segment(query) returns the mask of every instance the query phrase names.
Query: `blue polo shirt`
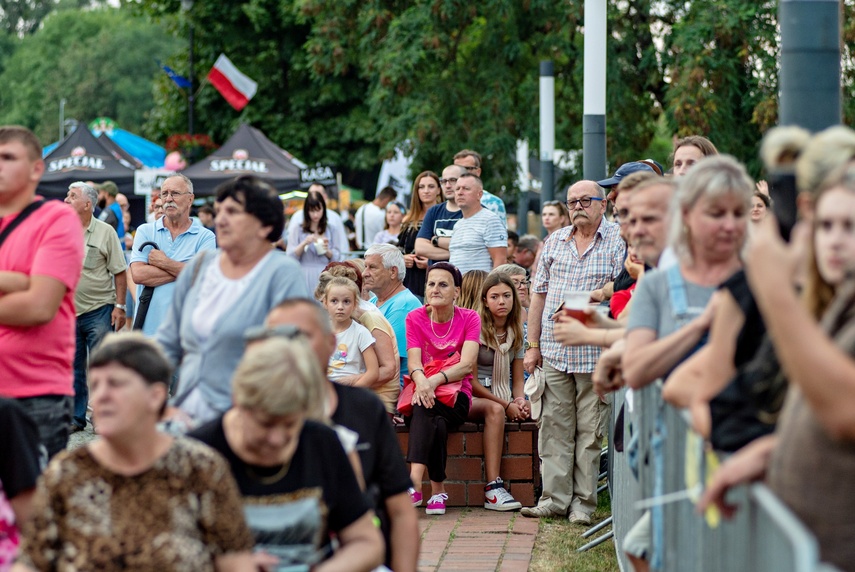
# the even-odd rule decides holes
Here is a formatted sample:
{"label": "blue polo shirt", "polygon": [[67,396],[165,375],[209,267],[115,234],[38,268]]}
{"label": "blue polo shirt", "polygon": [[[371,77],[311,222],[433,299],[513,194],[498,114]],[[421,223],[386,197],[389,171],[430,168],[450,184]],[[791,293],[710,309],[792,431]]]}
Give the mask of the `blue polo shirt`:
{"label": "blue polo shirt", "polygon": [[390,323],[395,333],[397,343],[401,360],[401,381],[404,375],[408,373],[407,356],[406,317],[413,310],[422,306],[422,303],[407,288],[387,300],[379,309]]}
{"label": "blue polo shirt", "polygon": [[[197,219],[191,217],[191,226],[173,240],[171,233],[163,224],[165,216],[152,223],[145,223],[138,228],[134,238],[133,251],[131,255],[130,264],[137,262],[148,263],[148,258],[152,247],[147,247],[140,253],[140,246],[145,242],[154,242],[168,258],[184,263],[188,262],[201,250],[216,250],[216,239],[214,234],[203,226]],[[175,281],[155,287],[142,332],[149,336],[153,336],[164,319],[172,300]],[[137,284],[137,300],[145,287]]]}

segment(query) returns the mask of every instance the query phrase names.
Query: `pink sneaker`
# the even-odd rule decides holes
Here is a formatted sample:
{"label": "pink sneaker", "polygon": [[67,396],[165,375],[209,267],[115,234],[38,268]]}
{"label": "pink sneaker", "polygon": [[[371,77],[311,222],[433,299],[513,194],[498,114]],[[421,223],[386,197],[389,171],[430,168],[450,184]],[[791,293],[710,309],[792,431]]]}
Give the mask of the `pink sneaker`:
{"label": "pink sneaker", "polygon": [[423,501],[423,496],[421,492],[416,491],[412,486],[408,491],[413,505],[415,507],[420,507]]}
{"label": "pink sneaker", "polygon": [[426,509],[426,515],[444,515],[446,511],[446,502],[449,496],[445,493],[438,493],[440,494],[433,495],[429,500]]}

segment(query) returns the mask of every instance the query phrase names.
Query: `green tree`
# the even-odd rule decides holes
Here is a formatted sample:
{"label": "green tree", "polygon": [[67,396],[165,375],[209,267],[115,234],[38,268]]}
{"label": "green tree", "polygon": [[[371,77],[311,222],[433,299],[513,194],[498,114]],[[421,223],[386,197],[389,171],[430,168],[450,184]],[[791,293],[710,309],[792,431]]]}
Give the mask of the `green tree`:
{"label": "green tree", "polygon": [[54,141],[58,137],[57,121],[60,99],[67,99],[66,116],[87,122],[98,116],[111,116],[123,128],[133,131],[141,130],[152,104],[152,77],[161,73],[154,60],[166,58],[175,48],[175,40],[164,36],[158,27],[125,11],[113,8],[101,8],[92,10],[69,9],[57,11],[46,18],[39,30],[22,40],[18,49],[7,61],[0,79],[0,124],[17,123],[31,127],[44,142]]}
{"label": "green tree", "polygon": [[[187,37],[189,21],[194,25],[197,84],[208,72],[220,53],[225,53],[241,71],[259,83],[258,91],[250,104],[240,112],[235,111],[211,85],[199,89],[195,107],[196,131],[209,133],[218,143],[224,141],[241,122],[248,122],[265,132],[272,140],[308,163],[331,163],[357,174],[377,168],[378,151],[374,125],[363,102],[367,84],[356,75],[357,70],[328,77],[314,76],[310,71],[304,46],[309,29],[291,0],[253,0],[241,3],[196,2],[190,12],[182,14],[176,1],[144,0],[140,6],[146,14],[156,15],[173,35]],[[160,137],[187,130],[186,102],[167,78],[159,78],[155,87],[155,105],[147,131],[151,136]],[[188,71],[186,52],[170,61],[185,76]]]}

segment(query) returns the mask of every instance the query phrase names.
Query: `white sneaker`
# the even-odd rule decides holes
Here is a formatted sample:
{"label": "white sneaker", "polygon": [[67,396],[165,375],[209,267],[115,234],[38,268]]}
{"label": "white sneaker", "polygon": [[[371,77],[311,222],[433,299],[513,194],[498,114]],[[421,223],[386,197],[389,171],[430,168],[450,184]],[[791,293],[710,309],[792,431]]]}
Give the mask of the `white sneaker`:
{"label": "white sneaker", "polygon": [[485,499],[484,508],[489,510],[500,511],[510,511],[519,510],[522,506],[520,502],[516,501],[510,493],[504,488],[504,484],[501,478],[489,483],[485,488]]}

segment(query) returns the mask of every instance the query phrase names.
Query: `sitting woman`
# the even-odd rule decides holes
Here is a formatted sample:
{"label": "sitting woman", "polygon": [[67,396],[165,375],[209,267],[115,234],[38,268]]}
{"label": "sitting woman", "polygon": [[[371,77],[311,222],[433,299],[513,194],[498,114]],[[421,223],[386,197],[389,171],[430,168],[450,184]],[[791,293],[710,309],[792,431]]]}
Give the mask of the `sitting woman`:
{"label": "sitting woman", "polygon": [[519,300],[511,278],[505,274],[491,273],[485,281],[482,290],[480,346],[477,361],[477,380],[473,379],[472,388],[473,396],[469,414],[469,420],[484,422],[484,455],[487,481],[484,506],[488,510],[503,511],[519,510],[521,506],[505,488],[499,473],[504,444],[505,420],[522,421],[529,417],[528,406],[524,395],[523,362],[523,333]]}
{"label": "sitting woman", "polygon": [[[407,459],[411,464],[410,474],[414,488],[411,492],[414,506],[422,505],[421,485],[426,469],[430,479],[431,495],[426,508],[426,514],[444,514],[448,497],[443,484],[446,477],[447,435],[467,420],[472,392],[472,372],[477,360],[480,331],[480,318],[475,311],[457,307],[455,303],[460,294],[462,276],[456,267],[446,262],[439,262],[429,268],[426,285],[426,306],[418,308],[407,314],[406,323],[409,369],[415,388],[412,399],[413,411],[407,421],[410,428]],[[437,398],[436,391],[439,386],[460,381],[460,389],[449,405]],[[427,376],[424,369],[432,362],[438,363],[446,362],[437,373]]]}
{"label": "sitting woman", "polygon": [[336,336],[336,348],[329,361],[327,375],[331,381],[356,386],[371,388],[378,379],[378,366],[377,355],[374,349],[375,340],[367,329],[352,318],[359,299],[359,289],[353,281],[343,277],[335,277],[330,280],[325,289],[323,303],[329,314],[333,330]]}
{"label": "sitting woman", "polygon": [[89,365],[90,402],[100,438],[85,446],[58,454],[40,479],[33,502],[31,519],[24,527],[24,538],[15,571],[42,570],[119,570],[132,569],[253,570],[252,538],[244,520],[238,491],[224,459],[194,440],[182,437],[175,438],[157,430],[156,424],[166,404],[167,388],[172,372],[168,360],[155,342],[138,333],[110,334],[92,354]]}
{"label": "sitting woman", "polygon": [[[250,344],[235,373],[233,383],[234,406],[221,417],[194,431],[192,435],[221,453],[227,460],[243,497],[244,513],[257,545],[256,564],[271,569],[304,570],[343,570],[368,572],[383,562],[383,539],[373,523],[373,513],[359,486],[334,430],[308,417],[320,418],[325,397],[325,381],[316,361],[306,357],[312,355],[311,346],[301,335],[294,339],[275,337]],[[336,549],[330,539],[333,533],[337,539]]]}

